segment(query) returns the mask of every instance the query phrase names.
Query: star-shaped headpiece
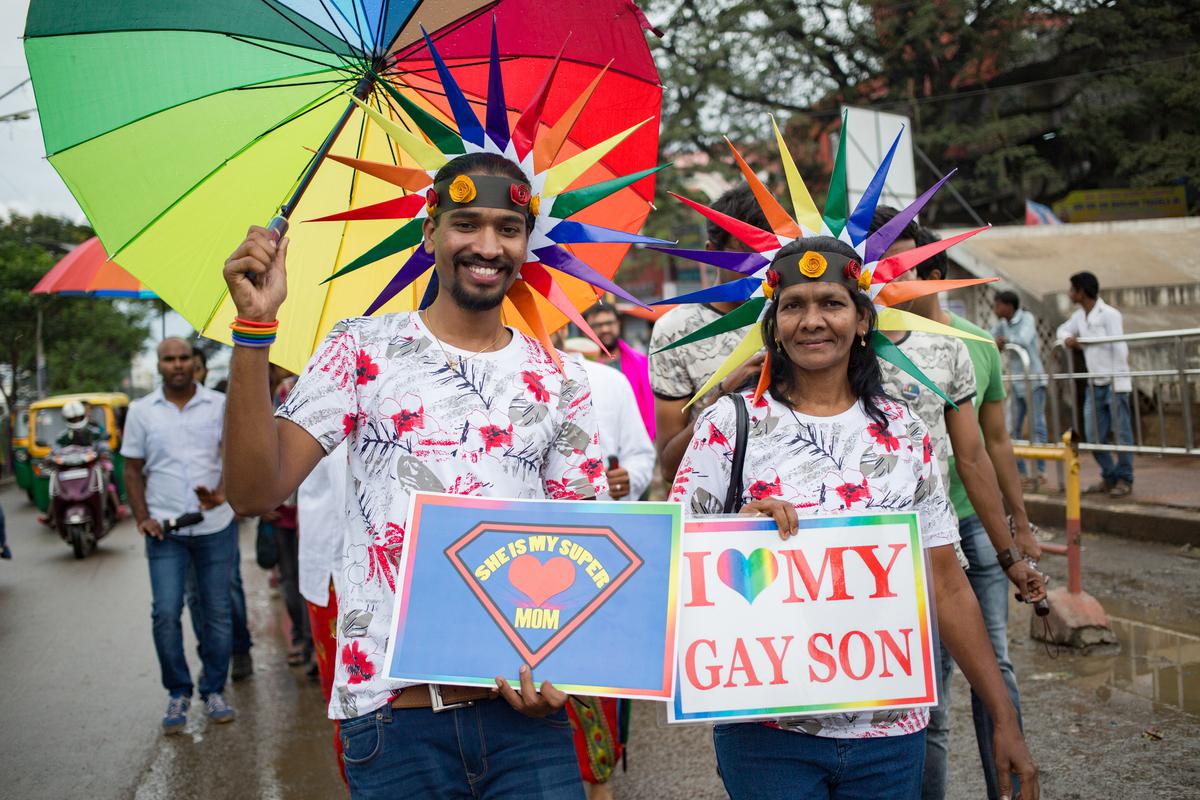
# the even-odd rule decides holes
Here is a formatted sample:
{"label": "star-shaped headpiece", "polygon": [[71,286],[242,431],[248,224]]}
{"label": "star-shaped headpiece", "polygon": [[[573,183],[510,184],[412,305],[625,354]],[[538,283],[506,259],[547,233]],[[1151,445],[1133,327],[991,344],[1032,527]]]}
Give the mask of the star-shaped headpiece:
{"label": "star-shaped headpiece", "polygon": [[[751,252],[744,252],[651,248],[741,274],[740,279],[655,303],[660,306],[687,303],[742,302],[738,308],[663,348],[658,352],[749,326],[745,336],[692,399],[692,403],[719,383],[722,379],[764,347],[760,323],[776,286],[802,279],[837,281],[866,294],[876,306],[879,330],[873,332],[870,341],[878,356],[892,363],[950,402],[948,398],[880,331],[917,330],[973,339],[978,337],[894,307],[924,295],[988,282],[994,279],[908,281],[891,285],[892,280],[925,260],[986,229],[987,226],[883,259],[883,255],[952,173],[945,176],[874,233],[869,230],[900,135],[895,140],[856,207],[849,209],[845,163],[846,135],[841,136],[824,211],[818,211],[772,117],[773,125],[794,214],[789,214],[759,179],[732,143],[726,140],[771,229],[764,230],[684,197],[675,196],[750,248]],[[848,244],[861,256],[859,261],[810,251],[776,260],[780,250],[795,239],[813,236],[831,236]],[[759,396],[766,390],[770,363],[763,366],[757,391]]]}
{"label": "star-shaped headpiece", "polygon": [[[642,307],[643,303],[560,245],[579,243],[628,243],[669,245],[666,241],[570,219],[575,214],[667,166],[652,167],[587,186],[569,189],[583,174],[649,120],[638,123],[573,156],[561,158],[564,143],[606,70],[601,71],[552,126],[542,125],[542,113],[562,55],[561,49],[526,107],[511,127],[506,103],[495,24],[493,20],[485,119],[481,122],[427,32],[424,38],[453,117],[453,126],[442,122],[383,79],[379,83],[421,133],[413,133],[362,101],[354,101],[418,165],[418,169],[331,154],[327,157],[404,189],[411,194],[313,221],[409,219],[394,232],[326,280],[331,280],[420,244],[425,218],[469,203],[502,202],[505,207],[528,209],[533,218],[526,259],[506,297],[557,363],[558,359],[537,306],[535,294],[544,298],[593,340],[599,342],[555,277],[558,272],[585,281],[599,292],[610,292]],[[491,152],[516,163],[530,179],[528,186],[510,181],[502,187],[476,177],[435,188],[432,179],[439,169],[459,154]],[[418,246],[364,314],[373,313],[434,266],[433,256]],[[437,275],[433,272],[420,306],[425,309],[437,295]]]}

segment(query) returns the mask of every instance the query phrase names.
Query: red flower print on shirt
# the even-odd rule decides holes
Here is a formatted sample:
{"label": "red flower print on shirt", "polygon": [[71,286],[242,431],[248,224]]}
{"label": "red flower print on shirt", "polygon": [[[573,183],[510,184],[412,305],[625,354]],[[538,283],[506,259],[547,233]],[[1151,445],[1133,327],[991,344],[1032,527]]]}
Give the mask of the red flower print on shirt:
{"label": "red flower print on shirt", "polygon": [[581,499],[581,495],[569,486],[569,482],[565,479],[561,481],[551,479],[547,479],[544,483],[545,489],[549,495],[549,499],[554,499],[577,500]]}
{"label": "red flower print on shirt", "polygon": [[382,584],[385,579],[391,591],[395,592],[395,571],[400,559],[405,533],[403,528],[395,523],[387,522],[382,536],[372,529],[373,539],[368,549],[368,569],[367,580]]}
{"label": "red flower print on shirt", "polygon": [[511,446],[513,441],[513,427],[511,423],[505,428],[492,424],[483,425],[478,429],[484,442],[486,452],[490,453],[494,448],[501,447]]}
{"label": "red flower print on shirt", "polygon": [[923,439],[922,445],[923,457],[923,462],[928,465],[931,462],[933,451],[931,439],[928,433],[926,433]]}
{"label": "red flower print on shirt", "polygon": [[343,434],[348,435],[354,430],[359,419],[359,414],[346,414],[343,418]]}
{"label": "red flower print on shirt", "polygon": [[603,462],[597,458],[589,458],[584,460],[580,466],[580,470],[593,482],[605,474]]}
{"label": "red flower print on shirt", "polygon": [[827,474],[823,481],[823,500],[822,504],[825,509],[832,511],[852,509],[855,504],[865,502],[871,498],[871,492],[865,476],[862,472],[856,469],[846,469],[840,473],[832,471]]}
{"label": "red flower print on shirt", "polygon": [[527,388],[533,397],[538,402],[545,403],[550,401],[550,395],[542,382],[541,377],[538,373],[528,370],[521,371],[521,377]]}
{"label": "red flower print on shirt", "polygon": [[357,356],[356,363],[356,383],[360,386],[365,385],[369,382],[375,380],[379,374],[379,367],[364,350],[360,350]]}
{"label": "red flower print on shirt", "polygon": [[728,440],[720,430],[714,424],[710,423],[710,430],[708,440],[709,445],[713,446],[722,445],[728,447],[729,443]]}
{"label": "red flower print on shirt", "polygon": [[356,639],[343,646],[341,653],[341,661],[348,675],[348,684],[353,685],[368,682],[375,676],[376,668],[371,662],[366,654],[360,648],[359,641]]}
{"label": "red flower print on shirt", "polygon": [[769,482],[762,480],[757,480],[748,487],[747,491],[754,500],[760,500],[774,496],[782,496],[782,489],[781,480],[777,474],[773,482]]}
{"label": "red flower print on shirt", "polygon": [[891,433],[889,427],[876,423],[870,423],[867,427],[866,432],[869,437],[868,441],[872,440],[878,445],[882,446],[886,453],[898,452],[900,445],[899,439]]}
{"label": "red flower print on shirt", "polygon": [[424,407],[422,406],[415,410],[403,409],[399,412],[390,416],[396,428],[397,435],[402,435],[411,431],[415,428],[424,427]]}

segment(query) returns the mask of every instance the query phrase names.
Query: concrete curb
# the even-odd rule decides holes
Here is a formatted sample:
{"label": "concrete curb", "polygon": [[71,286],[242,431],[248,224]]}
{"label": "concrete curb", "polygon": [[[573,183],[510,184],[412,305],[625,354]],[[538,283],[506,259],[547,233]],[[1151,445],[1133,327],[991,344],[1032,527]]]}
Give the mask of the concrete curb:
{"label": "concrete curb", "polygon": [[[1176,508],[1168,506],[1084,499],[1081,504],[1083,533],[1111,534],[1130,539],[1200,547],[1200,511]],[[1031,521],[1039,525],[1062,527],[1065,519],[1065,500],[1060,496],[1026,494],[1024,499],[1027,512]]]}

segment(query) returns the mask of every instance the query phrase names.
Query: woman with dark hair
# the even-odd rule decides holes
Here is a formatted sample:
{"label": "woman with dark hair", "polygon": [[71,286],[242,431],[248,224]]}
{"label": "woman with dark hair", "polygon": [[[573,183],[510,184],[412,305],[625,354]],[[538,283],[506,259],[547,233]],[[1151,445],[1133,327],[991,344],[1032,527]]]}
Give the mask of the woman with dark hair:
{"label": "woman with dark hair", "polygon": [[[751,422],[743,470],[742,513],[773,516],[784,539],[797,534],[799,516],[885,510],[913,510],[918,514],[924,549],[929,553],[941,637],[996,721],[996,756],[999,775],[1019,774],[1025,800],[1038,797],[1037,771],[1023,741],[971,588],[953,550],[959,532],[925,427],[904,403],[883,395],[878,360],[869,338],[875,325],[875,309],[862,287],[860,256],[848,245],[830,237],[806,237],[780,248],[767,273],[768,304],[761,325],[770,365],[765,387],[722,397],[701,415],[671,495],[694,514],[721,513],[731,474],[736,435],[736,403],[747,403]],[[731,798],[919,798],[924,757],[927,708],[777,719],[773,722],[717,725],[713,734],[721,774]]]}

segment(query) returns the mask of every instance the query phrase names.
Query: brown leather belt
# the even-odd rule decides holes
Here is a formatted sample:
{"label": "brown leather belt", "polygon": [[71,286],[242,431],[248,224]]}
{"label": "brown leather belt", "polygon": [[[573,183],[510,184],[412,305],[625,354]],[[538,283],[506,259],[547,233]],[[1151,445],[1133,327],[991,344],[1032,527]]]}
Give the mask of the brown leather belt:
{"label": "brown leather belt", "polygon": [[431,684],[418,684],[405,688],[390,704],[393,709],[407,709],[432,708],[435,712],[470,706],[476,702],[494,699],[498,695],[488,688]]}

